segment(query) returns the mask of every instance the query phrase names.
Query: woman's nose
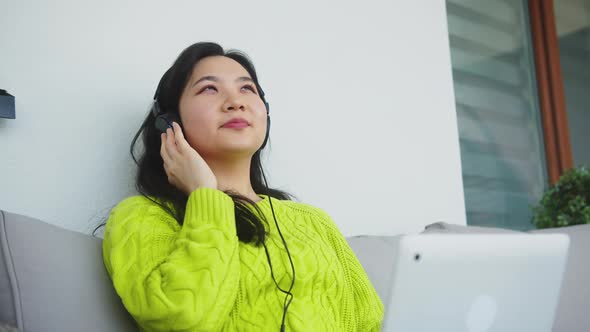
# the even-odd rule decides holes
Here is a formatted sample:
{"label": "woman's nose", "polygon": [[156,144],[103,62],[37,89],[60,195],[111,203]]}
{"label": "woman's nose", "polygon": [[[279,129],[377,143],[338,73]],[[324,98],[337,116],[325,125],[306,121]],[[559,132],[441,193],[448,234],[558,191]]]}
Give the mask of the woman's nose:
{"label": "woman's nose", "polygon": [[240,96],[234,95],[229,95],[224,105],[224,111],[244,110],[245,106]]}

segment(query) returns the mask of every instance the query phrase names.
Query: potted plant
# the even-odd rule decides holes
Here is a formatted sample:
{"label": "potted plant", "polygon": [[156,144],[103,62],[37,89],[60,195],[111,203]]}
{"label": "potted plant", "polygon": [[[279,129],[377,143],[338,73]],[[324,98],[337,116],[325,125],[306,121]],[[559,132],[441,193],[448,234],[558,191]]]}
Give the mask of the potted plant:
{"label": "potted plant", "polygon": [[571,169],[563,174],[555,185],[551,186],[544,194],[539,204],[533,208],[533,223],[539,229],[544,228],[563,227],[580,224],[590,224],[590,170],[584,166]]}

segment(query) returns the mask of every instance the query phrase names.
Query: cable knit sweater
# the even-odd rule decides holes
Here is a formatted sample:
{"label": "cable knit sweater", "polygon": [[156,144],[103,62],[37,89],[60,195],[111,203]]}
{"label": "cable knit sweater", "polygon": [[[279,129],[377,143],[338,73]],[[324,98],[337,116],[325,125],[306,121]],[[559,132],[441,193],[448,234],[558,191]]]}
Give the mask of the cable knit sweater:
{"label": "cable knit sweater", "polygon": [[[103,244],[103,255],[105,266],[124,305],[143,331],[279,331],[283,311],[284,295],[276,287],[272,279],[264,247],[240,242],[236,234],[234,204],[231,198],[223,192],[208,188],[200,188],[190,194],[182,227],[159,206],[142,196],[130,197],[119,203],[112,211],[106,226]],[[293,290],[294,297],[287,313],[286,331],[378,331],[383,317],[383,306],[361,265],[332,220],[324,211],[306,204],[272,198],[272,202],[276,217],[291,254],[295,268],[296,280]],[[268,220],[266,241],[276,280],[283,289],[288,289],[292,276],[289,260],[273,220],[268,196],[261,196],[262,201],[256,203]]]}

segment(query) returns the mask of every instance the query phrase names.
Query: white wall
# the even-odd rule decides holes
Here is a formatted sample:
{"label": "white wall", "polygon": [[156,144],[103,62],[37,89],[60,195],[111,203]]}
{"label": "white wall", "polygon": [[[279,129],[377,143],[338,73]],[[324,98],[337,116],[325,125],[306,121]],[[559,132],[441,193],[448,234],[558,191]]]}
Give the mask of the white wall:
{"label": "white wall", "polygon": [[183,48],[199,40],[219,41],[224,47],[242,49],[252,57],[271,106],[273,125],[267,166],[271,185],[290,191],[301,200],[323,208],[331,214],[345,235],[418,232],[428,223],[441,220],[465,224],[461,170],[444,1],[299,1],[286,4],[275,1],[176,1],[172,2],[112,1],[91,2],[58,0],[49,2],[14,1],[3,4],[0,14],[0,86],[16,96],[17,120],[0,120],[0,209],[36,217],[70,229],[87,232],[121,199],[132,194],[134,169],[128,151],[131,139],[145,115],[159,78]]}

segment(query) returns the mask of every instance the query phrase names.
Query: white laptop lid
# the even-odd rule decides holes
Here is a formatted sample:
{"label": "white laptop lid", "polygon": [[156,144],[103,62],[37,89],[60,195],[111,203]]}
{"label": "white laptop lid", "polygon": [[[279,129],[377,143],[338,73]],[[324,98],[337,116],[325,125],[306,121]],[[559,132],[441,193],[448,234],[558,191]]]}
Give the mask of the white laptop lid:
{"label": "white laptop lid", "polygon": [[382,331],[411,332],[550,332],[553,324],[570,239],[565,234],[424,234],[404,236],[400,239],[396,253],[397,257],[392,280],[393,284],[388,299]]}

